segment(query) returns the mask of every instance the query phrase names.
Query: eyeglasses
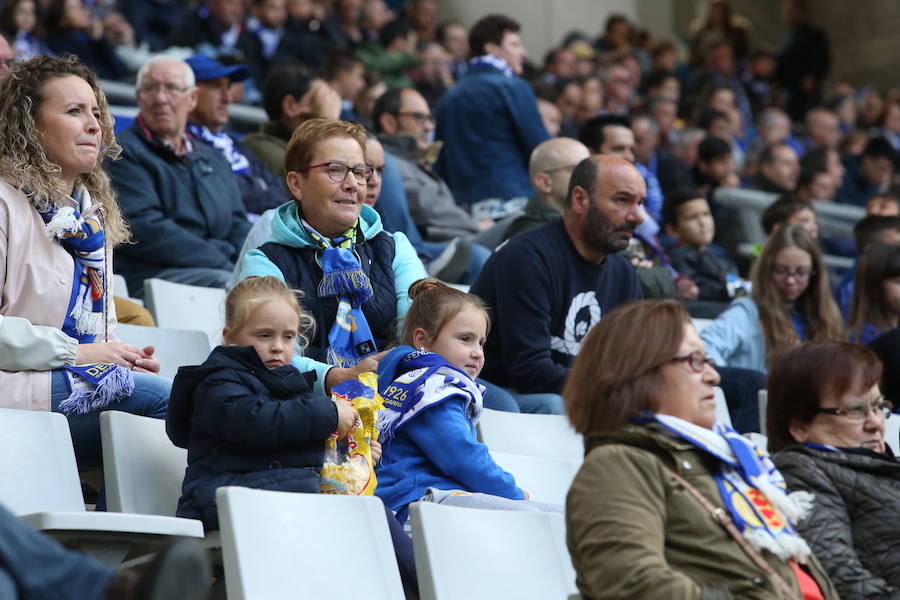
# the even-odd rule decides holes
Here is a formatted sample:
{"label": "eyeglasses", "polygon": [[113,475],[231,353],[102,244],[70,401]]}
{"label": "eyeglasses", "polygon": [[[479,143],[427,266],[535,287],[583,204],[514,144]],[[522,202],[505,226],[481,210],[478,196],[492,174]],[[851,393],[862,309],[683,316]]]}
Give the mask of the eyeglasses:
{"label": "eyeglasses", "polygon": [[434,116],[430,114],[421,112],[398,112],[397,115],[399,118],[405,116],[414,119],[417,123],[422,124],[431,123],[429,124],[434,124],[435,120]]}
{"label": "eyeglasses", "polygon": [[[370,165],[368,162],[366,166],[370,167],[372,170],[372,175],[375,175],[377,173],[379,177],[383,174],[384,167],[383,163],[381,166]],[[370,179],[371,181],[371,176]]]}
{"label": "eyeglasses", "polygon": [[561,171],[568,170],[574,170],[578,163],[574,163],[576,164],[567,165],[541,171],[546,174],[550,174]]}
{"label": "eyeglasses", "polygon": [[851,405],[845,409],[837,408],[817,408],[815,412],[829,414],[839,416],[843,416],[852,421],[860,422],[865,421],[870,411],[881,415],[884,419],[888,419],[892,413],[892,404],[884,399],[884,396],[880,396],[876,401],[870,404],[866,403],[859,403]]}
{"label": "eyeglasses", "polygon": [[369,165],[363,164],[357,165],[352,167],[340,162],[328,162],[314,165],[298,170],[300,172],[318,168],[324,168],[326,173],[331,181],[335,183],[343,183],[347,176],[348,172],[352,172],[356,181],[361,184],[367,184],[370,180],[374,169]]}
{"label": "eyeglasses", "polygon": [[686,355],[672,358],[670,362],[685,362],[694,372],[699,373],[703,372],[704,365],[708,365],[714,369],[716,366],[715,360],[706,356],[697,350]]}
{"label": "eyeglasses", "polygon": [[156,83],[146,83],[138,87],[137,91],[139,95],[150,96],[155,96],[161,89],[165,96],[172,99],[176,99],[192,88],[189,86],[179,86],[173,83],[160,84]]}
{"label": "eyeglasses", "polygon": [[803,268],[799,268],[795,270],[782,266],[775,266],[773,269],[773,277],[784,280],[793,277],[798,280],[806,280],[815,275],[816,271],[813,269]]}

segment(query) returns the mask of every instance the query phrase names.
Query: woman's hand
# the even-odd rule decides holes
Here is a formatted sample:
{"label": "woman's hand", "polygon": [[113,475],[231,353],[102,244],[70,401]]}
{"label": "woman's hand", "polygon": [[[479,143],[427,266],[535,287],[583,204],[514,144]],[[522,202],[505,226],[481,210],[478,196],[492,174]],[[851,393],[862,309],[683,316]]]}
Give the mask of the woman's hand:
{"label": "woman's hand", "polygon": [[337,407],[338,417],[337,431],[339,438],[344,438],[351,432],[359,417],[358,413],[352,406],[349,401],[343,400],[334,400]]}
{"label": "woman's hand", "polygon": [[324,385],[326,393],[330,394],[333,387],[342,382],[356,377],[360,374],[366,372],[376,372],[380,359],[385,355],[387,351],[383,351],[367,357],[362,360],[355,366],[350,368],[334,367],[329,370],[326,375]]}
{"label": "woman's hand", "polygon": [[378,463],[382,455],[382,447],[379,441],[374,440],[370,440],[370,444],[371,454],[373,465]]}
{"label": "woman's hand", "polygon": [[119,342],[103,342],[99,343],[79,344],[77,352],[76,365],[81,365],[99,363],[120,365],[136,371],[152,373],[159,373],[159,361],[153,356],[155,349],[152,345],[141,349]]}

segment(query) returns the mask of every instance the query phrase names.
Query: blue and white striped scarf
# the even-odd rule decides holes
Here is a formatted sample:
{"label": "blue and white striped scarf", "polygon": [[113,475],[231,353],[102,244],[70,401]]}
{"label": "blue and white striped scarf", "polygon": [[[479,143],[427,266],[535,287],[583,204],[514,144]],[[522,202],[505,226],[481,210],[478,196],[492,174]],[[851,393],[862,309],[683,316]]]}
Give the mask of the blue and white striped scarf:
{"label": "blue and white striped scarf", "polygon": [[753,443],[726,425],[717,422],[711,430],[669,415],[646,413],[639,419],[640,423],[658,422],[669,435],[689,443],[717,459],[720,465],[719,472],[714,475],[722,501],[738,528],[753,548],[759,552],[767,550],[785,561],[795,559],[802,563],[807,563],[812,550],[797,532],[794,526],[808,515],[813,506],[814,495],[804,491],[788,492],[783,478],[766,453],[757,448]]}
{"label": "blue and white striped scarf", "polygon": [[[100,205],[91,203],[90,194],[82,187],[78,187],[73,195],[77,208],[66,206],[59,208],[51,202],[46,210],[38,211],[45,224],[45,233],[60,244],[74,258],[74,283],[62,331],[82,344],[94,343],[106,328],[107,277],[105,261],[105,235],[98,216]],[[91,364],[76,366],[64,366],[71,393],[60,405],[62,412],[80,414],[94,411],[131,394],[134,388],[133,374],[123,366],[106,364]]]}

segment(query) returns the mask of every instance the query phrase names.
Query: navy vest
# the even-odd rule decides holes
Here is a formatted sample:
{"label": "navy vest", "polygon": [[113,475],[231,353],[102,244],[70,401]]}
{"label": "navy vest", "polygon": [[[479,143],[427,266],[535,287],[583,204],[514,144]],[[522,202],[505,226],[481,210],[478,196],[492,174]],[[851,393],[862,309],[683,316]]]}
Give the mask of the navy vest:
{"label": "navy vest", "polygon": [[[320,298],[317,294],[318,285],[322,277],[322,270],[316,259],[317,250],[312,247],[295,248],[270,242],[259,248],[282,273],[288,286],[303,292],[303,296],[300,300],[302,306],[315,320],[315,331],[307,334],[311,344],[304,350],[304,355],[317,361],[324,362],[324,353],[327,346],[328,333],[334,323],[338,304],[336,298]],[[395,243],[390,235],[382,231],[374,237],[355,246],[363,270],[370,279],[374,295],[361,307],[379,350],[384,350],[395,336],[395,324],[397,317],[397,305],[392,264],[395,254]]]}

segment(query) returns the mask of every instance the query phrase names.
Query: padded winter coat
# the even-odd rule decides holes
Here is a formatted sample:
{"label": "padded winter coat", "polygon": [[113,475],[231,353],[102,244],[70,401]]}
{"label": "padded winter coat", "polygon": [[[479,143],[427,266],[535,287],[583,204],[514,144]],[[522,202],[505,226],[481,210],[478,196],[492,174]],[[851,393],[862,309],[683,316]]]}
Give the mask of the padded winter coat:
{"label": "padded winter coat", "polygon": [[805,490],[815,494],[815,506],[809,517],[799,524],[799,530],[821,561],[843,600],[863,600],[900,599],[900,463],[894,457],[863,449],[835,452],[793,444],[774,454],[772,458],[785,478],[790,490]]}

